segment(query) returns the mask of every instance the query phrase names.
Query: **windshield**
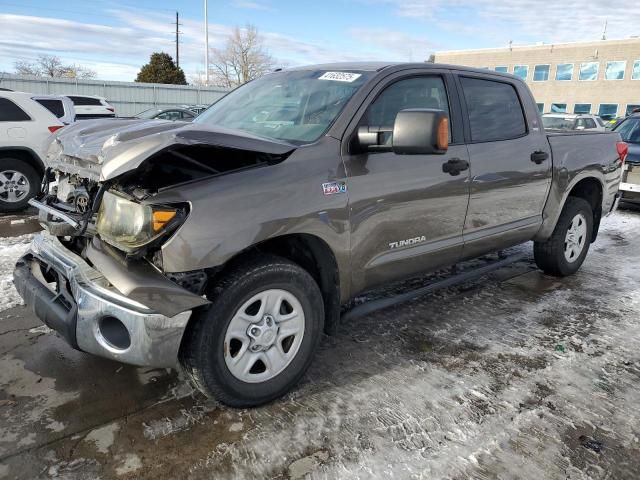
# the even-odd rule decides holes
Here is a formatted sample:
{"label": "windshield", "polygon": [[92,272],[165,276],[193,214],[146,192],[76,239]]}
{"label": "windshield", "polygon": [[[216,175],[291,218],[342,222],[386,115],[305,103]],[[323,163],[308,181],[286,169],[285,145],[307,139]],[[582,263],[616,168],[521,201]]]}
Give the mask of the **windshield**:
{"label": "windshield", "polygon": [[622,140],[628,143],[640,143],[640,118],[629,118],[624,121],[614,128],[614,131],[620,134],[622,138]]}
{"label": "windshield", "polygon": [[561,130],[573,130],[575,123],[575,119],[570,118],[554,117],[548,117],[542,116],[543,123],[544,129]]}
{"label": "windshield", "polygon": [[156,108],[152,108],[139,113],[134,116],[140,118],[145,119],[149,119],[154,117],[160,110]]}
{"label": "windshield", "polygon": [[297,144],[311,143],[321,137],[337,117],[349,100],[369,77],[371,73],[358,71],[344,72],[313,71],[305,70],[272,73],[244,85],[225,96],[200,115],[194,122],[241,130],[260,136]]}

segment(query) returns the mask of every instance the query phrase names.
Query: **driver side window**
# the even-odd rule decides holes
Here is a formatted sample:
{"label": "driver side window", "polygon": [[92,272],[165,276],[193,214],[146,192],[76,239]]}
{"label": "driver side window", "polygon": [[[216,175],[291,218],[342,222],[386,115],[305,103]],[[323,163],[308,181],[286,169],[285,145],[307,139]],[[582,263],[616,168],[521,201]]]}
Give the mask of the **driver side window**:
{"label": "driver side window", "polygon": [[[398,81],[386,87],[378,96],[368,108],[359,125],[392,128],[397,115],[401,110],[418,108],[443,110],[449,118],[449,138],[451,142],[451,122],[447,94],[442,77],[434,75],[408,78]],[[389,132],[385,140],[390,143],[391,137],[391,132]]]}

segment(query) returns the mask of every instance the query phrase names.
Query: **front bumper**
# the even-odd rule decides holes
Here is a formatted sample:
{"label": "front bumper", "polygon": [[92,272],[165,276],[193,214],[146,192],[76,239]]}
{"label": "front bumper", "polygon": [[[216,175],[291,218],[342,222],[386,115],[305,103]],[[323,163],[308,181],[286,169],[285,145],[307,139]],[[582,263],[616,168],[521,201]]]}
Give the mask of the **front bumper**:
{"label": "front bumper", "polygon": [[157,367],[175,367],[177,363],[179,346],[188,321],[191,315],[191,310],[169,317],[156,312],[144,305],[123,295],[111,287],[108,280],[79,256],[64,247],[56,237],[46,233],[41,233],[34,238],[29,252],[18,261],[14,274],[14,283],[21,296],[43,322],[56,331],[72,346],[82,351],[133,365]]}

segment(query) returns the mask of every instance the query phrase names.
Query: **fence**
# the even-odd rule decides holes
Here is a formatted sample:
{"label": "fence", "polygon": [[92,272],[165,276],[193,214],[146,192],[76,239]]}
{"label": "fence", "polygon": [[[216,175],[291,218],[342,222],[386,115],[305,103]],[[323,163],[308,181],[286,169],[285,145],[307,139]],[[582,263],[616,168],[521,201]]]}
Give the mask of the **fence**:
{"label": "fence", "polygon": [[0,74],[0,88],[4,88],[37,94],[55,94],[70,95],[74,94],[99,96],[105,98],[115,107],[117,115],[124,116],[130,116],[152,107],[164,107],[190,105],[211,104],[225,94],[227,90],[220,87],[206,87],[143,83],[78,79],[54,78],[28,76],[8,74]]}

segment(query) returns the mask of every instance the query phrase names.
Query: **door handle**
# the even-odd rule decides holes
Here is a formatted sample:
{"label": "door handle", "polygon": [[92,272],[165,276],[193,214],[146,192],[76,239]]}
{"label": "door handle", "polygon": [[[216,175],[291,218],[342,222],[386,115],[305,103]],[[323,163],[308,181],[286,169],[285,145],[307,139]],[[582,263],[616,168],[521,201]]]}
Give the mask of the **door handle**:
{"label": "door handle", "polygon": [[452,158],[442,165],[442,170],[444,173],[448,173],[453,176],[457,176],[463,171],[469,169],[469,162],[465,160],[458,158]]}
{"label": "door handle", "polygon": [[549,158],[549,154],[546,152],[540,151],[536,151],[532,153],[530,158],[532,162],[534,162],[537,164],[541,164],[541,163]]}

